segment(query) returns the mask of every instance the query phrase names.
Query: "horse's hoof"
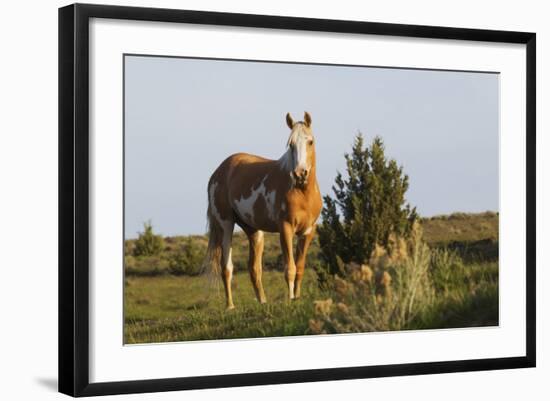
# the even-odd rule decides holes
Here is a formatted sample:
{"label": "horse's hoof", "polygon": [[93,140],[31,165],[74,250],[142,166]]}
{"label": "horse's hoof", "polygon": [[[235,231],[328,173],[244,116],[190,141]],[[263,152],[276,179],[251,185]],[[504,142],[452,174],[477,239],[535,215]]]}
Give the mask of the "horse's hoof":
{"label": "horse's hoof", "polygon": [[235,309],[235,306],[233,305],[229,305],[227,306],[226,307],[226,311],[230,311]]}

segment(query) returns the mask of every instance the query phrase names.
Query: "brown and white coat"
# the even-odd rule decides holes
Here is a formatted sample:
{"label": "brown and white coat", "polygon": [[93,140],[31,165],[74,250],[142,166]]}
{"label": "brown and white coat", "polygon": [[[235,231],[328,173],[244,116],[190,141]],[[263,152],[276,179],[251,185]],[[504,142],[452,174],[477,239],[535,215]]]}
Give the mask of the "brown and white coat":
{"label": "brown and white coat", "polygon": [[[208,184],[208,205],[209,243],[207,257],[207,266],[215,270],[220,270],[224,285],[228,310],[233,308],[231,285],[233,266],[231,258],[231,247],[234,225],[238,224],[248,236],[250,247],[249,261],[248,265],[251,279],[259,302],[265,303],[266,299],[261,279],[262,270],[263,232],[279,232],[289,299],[299,298],[307,251],[315,232],[316,223],[322,207],[322,201],[316,177],[316,165],[315,142],[312,131],[310,115],[306,111],[304,121],[294,122],[289,113],[285,118],[291,131],[287,144],[287,149],[280,159],[272,160],[242,152],[226,158],[213,173]],[[293,235],[299,236],[296,257],[293,252]]]}

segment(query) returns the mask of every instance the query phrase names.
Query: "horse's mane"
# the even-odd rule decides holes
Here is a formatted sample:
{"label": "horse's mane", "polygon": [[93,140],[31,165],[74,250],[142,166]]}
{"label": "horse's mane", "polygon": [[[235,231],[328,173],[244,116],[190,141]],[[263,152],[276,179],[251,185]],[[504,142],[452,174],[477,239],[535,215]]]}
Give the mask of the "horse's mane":
{"label": "horse's mane", "polygon": [[293,144],[296,144],[300,135],[304,134],[305,132],[304,127],[305,129],[305,123],[301,121],[295,124],[295,129],[294,127],[290,134],[287,143],[287,147]]}

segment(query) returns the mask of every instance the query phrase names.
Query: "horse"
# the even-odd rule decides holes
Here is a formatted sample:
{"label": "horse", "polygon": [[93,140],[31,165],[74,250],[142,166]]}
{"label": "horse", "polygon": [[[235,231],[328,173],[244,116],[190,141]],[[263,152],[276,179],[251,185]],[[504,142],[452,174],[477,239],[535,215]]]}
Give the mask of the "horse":
{"label": "horse", "polygon": [[[242,228],[249,241],[249,254],[248,269],[257,300],[262,304],[267,301],[262,283],[262,256],[264,244],[264,232],[279,233],[284,265],[284,275],[288,288],[288,300],[300,298],[301,287],[305,266],[307,251],[316,231],[316,223],[322,209],[322,200],[316,176],[316,164],[315,141],[312,130],[312,120],[309,113],[305,112],[303,121],[294,122],[289,112],[286,116],[286,122],[291,131],[288,140],[285,152],[277,161],[246,153],[238,153],[230,156],[221,163],[210,177],[207,188],[208,202],[207,214],[209,239],[205,262],[206,267],[212,271],[220,273],[224,285],[227,310],[233,309],[231,282],[233,274],[232,251],[232,239],[235,223]],[[296,258],[293,252],[293,237],[298,236]]]}

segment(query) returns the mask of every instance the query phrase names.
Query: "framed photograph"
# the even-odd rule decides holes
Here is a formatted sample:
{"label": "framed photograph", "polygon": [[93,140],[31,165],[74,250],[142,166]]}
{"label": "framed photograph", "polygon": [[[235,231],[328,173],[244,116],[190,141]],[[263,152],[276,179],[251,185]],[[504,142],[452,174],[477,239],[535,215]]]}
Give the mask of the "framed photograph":
{"label": "framed photograph", "polygon": [[74,396],[85,396],[531,367],[535,366],[535,33],[162,9],[76,4],[59,9],[59,391]]}

